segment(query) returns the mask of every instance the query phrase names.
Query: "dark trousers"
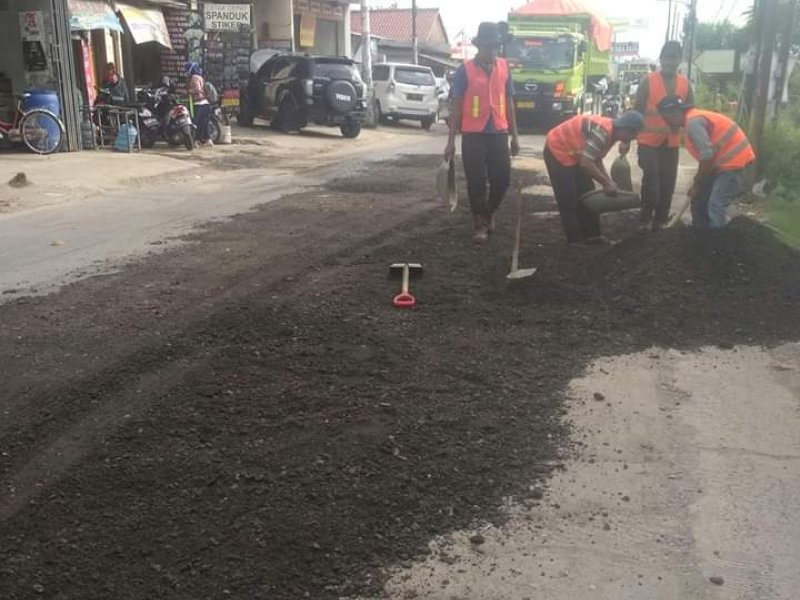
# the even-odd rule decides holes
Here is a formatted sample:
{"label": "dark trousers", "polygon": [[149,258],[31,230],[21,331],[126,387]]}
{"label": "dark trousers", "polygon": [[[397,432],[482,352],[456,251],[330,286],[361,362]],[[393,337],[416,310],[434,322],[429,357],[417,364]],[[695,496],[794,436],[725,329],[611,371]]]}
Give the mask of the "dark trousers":
{"label": "dark trousers", "polygon": [[583,195],[595,189],[594,180],[579,166],[564,166],[555,157],[546,145],[544,151],[544,158],[557,203],[563,228],[568,242],[573,243],[600,236],[600,218],[583,205],[580,200]]}
{"label": "dark trousers", "polygon": [[197,129],[196,137],[199,142],[205,142],[210,139],[209,124],[211,113],[211,108],[210,104],[194,105],[194,123]]}
{"label": "dark trousers", "polygon": [[[508,134],[477,134],[471,133],[462,135],[462,156],[472,214],[487,217],[493,215],[499,207],[511,182],[511,161]],[[488,184],[488,202],[487,199],[487,182]]]}
{"label": "dark trousers", "polygon": [[654,147],[639,145],[638,152],[639,165],[643,172],[641,196],[642,196],[642,221],[654,220],[656,224],[662,225],[667,223],[670,215],[672,200],[675,191],[679,164],[679,149],[666,146]]}

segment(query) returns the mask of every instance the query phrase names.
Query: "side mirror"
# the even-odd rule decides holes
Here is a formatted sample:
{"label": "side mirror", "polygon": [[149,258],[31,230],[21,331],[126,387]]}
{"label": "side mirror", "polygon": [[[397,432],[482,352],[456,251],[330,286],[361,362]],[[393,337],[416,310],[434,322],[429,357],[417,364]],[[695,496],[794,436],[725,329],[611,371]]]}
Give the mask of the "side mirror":
{"label": "side mirror", "polygon": [[588,50],[588,46],[586,42],[581,42],[578,47],[578,55],[579,59],[583,59]]}

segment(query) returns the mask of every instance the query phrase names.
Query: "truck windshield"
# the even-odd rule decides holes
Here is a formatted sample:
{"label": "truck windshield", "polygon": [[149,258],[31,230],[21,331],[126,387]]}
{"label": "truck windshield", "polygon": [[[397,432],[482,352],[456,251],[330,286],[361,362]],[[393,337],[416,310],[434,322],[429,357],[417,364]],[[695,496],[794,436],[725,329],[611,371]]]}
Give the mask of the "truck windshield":
{"label": "truck windshield", "polygon": [[530,37],[516,38],[507,48],[507,57],[513,62],[520,62],[524,67],[533,68],[558,69],[558,70],[569,69],[574,66],[576,43],[573,39],[534,38]]}

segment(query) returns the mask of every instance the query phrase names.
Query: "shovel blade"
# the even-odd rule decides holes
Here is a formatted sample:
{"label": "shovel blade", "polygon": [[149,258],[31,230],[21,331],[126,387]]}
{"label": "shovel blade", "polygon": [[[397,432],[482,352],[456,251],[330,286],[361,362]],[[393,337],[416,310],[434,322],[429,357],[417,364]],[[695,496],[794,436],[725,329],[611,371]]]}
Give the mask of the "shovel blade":
{"label": "shovel blade", "polygon": [[507,276],[507,280],[514,281],[528,278],[536,274],[538,270],[537,268],[532,268],[528,269],[521,269],[510,272]]}

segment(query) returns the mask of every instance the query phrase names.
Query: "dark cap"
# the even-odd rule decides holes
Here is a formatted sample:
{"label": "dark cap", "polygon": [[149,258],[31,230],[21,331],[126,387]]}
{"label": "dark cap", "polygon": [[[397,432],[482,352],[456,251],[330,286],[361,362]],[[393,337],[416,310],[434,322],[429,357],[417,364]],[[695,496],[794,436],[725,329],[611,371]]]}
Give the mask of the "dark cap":
{"label": "dark cap", "polygon": [[642,114],[637,111],[633,110],[625,113],[616,119],[614,121],[613,125],[615,129],[624,129],[629,130],[635,133],[641,131],[644,127],[644,118]]}
{"label": "dark cap", "polygon": [[692,108],[692,105],[688,104],[679,96],[667,96],[657,104],[657,111],[662,112],[679,111],[684,112]]}
{"label": "dark cap", "polygon": [[482,22],[479,26],[477,36],[473,40],[473,44],[477,46],[486,45],[499,45],[501,34],[500,28],[496,22]]}
{"label": "dark cap", "polygon": [[679,58],[683,56],[683,48],[680,42],[672,40],[665,43],[661,51],[660,56],[662,58],[668,55],[677,55]]}

